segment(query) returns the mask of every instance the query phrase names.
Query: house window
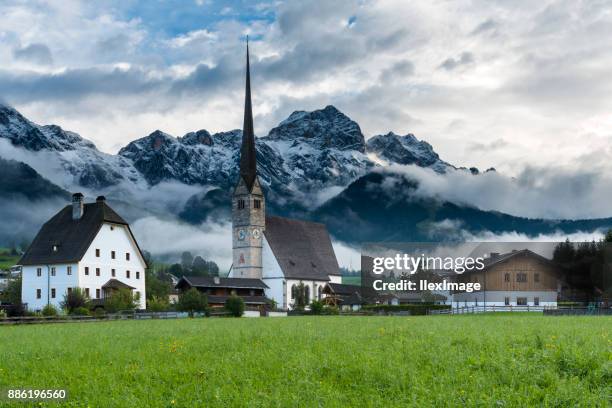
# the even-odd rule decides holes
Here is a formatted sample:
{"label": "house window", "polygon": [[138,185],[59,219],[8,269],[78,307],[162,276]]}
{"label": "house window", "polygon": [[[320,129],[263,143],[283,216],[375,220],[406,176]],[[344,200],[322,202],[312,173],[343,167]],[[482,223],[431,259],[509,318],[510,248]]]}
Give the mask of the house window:
{"label": "house window", "polygon": [[96,268],[96,276],[100,276],[100,268]]}
{"label": "house window", "polygon": [[116,271],[115,269],[111,269],[111,273],[112,277],[115,277],[116,275]]}
{"label": "house window", "polygon": [[111,259],[116,259],[116,253],[115,251],[111,251]]}
{"label": "house window", "polygon": [[42,276],[42,268],[37,268],[37,275],[38,277]]}
{"label": "house window", "polygon": [[68,287],[67,289],[67,293],[68,295],[72,294],[72,287]]}
{"label": "house window", "polygon": [[238,209],[244,209],[245,207],[245,201],[243,199],[239,199],[241,200],[238,200]]}
{"label": "house window", "polygon": [[100,249],[96,249],[95,251],[95,255],[96,257],[100,257]]}
{"label": "house window", "polygon": [[56,267],[51,267],[51,276],[56,276]]}
{"label": "house window", "polygon": [[510,282],[510,275],[509,273],[505,273],[504,277],[504,281],[506,282]]}
{"label": "house window", "polygon": [[534,273],[534,282],[540,282],[540,274],[538,273]]}
{"label": "house window", "polygon": [[136,279],[140,279],[140,272],[138,271],[137,270],[135,274],[136,278]]}
{"label": "house window", "polygon": [[89,288],[85,288],[85,294],[88,298],[90,295],[90,293]]}
{"label": "house window", "polygon": [[36,289],[36,298],[39,299],[41,298],[42,294],[42,290],[40,289]]}
{"label": "house window", "polygon": [[51,298],[55,298],[56,296],[56,290],[55,288],[51,288]]}
{"label": "house window", "polygon": [[126,253],[126,260],[129,261],[130,259],[130,253]]}
{"label": "house window", "polygon": [[128,270],[126,270],[126,278],[128,278],[129,280],[130,276],[130,271]]}
{"label": "house window", "polygon": [[84,270],[85,275],[89,275],[89,267],[85,267]]}
{"label": "house window", "polygon": [[517,305],[522,306],[526,306],[527,304],[527,298],[525,297],[518,297],[517,300]]}
{"label": "house window", "polygon": [[527,274],[525,273],[518,273],[517,276],[517,282],[527,282]]}
{"label": "house window", "polygon": [[72,275],[72,266],[67,266],[67,275]]}
{"label": "house window", "polygon": [[99,299],[100,297],[100,289],[96,289],[96,299]]}
{"label": "house window", "polygon": [[507,306],[511,305],[510,304],[510,299],[509,297],[505,297],[504,300],[504,304]]}
{"label": "house window", "polygon": [[260,209],[261,207],[261,200],[255,199],[254,202],[254,208],[256,209]]}
{"label": "house window", "polygon": [[539,306],[540,302],[539,301],[539,297],[534,297],[534,304],[535,306]]}

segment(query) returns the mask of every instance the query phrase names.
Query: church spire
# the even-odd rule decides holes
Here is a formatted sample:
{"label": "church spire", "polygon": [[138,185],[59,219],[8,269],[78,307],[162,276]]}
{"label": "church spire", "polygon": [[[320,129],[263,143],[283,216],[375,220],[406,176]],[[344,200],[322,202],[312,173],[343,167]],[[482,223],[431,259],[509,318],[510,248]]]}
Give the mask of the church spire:
{"label": "church spire", "polygon": [[249,190],[251,190],[256,178],[256,159],[255,140],[253,126],[252,106],[251,101],[250,76],[250,64],[249,59],[248,36],[247,37],[246,64],[246,77],[245,100],[243,131],[243,136],[241,149],[240,166],[240,175],[244,180]]}

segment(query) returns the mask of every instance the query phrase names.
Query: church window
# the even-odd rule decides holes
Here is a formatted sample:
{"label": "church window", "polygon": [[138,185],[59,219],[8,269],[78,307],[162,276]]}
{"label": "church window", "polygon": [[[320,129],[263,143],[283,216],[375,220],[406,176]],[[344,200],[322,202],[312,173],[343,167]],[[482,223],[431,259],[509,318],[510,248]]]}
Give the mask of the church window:
{"label": "church window", "polygon": [[243,199],[239,199],[241,200],[238,200],[238,209],[244,209],[245,207],[245,201]]}
{"label": "church window", "polygon": [[322,289],[323,289],[321,285],[320,287],[319,285],[318,290],[317,296],[319,301],[322,299]]}
{"label": "church window", "polygon": [[297,295],[297,287],[294,283],[291,288],[291,299],[294,300],[296,299]]}
{"label": "church window", "polygon": [[310,303],[310,288],[309,286],[305,286],[304,295],[306,305]]}
{"label": "church window", "polygon": [[255,199],[254,202],[254,208],[256,209],[260,209],[261,207],[261,200]]}

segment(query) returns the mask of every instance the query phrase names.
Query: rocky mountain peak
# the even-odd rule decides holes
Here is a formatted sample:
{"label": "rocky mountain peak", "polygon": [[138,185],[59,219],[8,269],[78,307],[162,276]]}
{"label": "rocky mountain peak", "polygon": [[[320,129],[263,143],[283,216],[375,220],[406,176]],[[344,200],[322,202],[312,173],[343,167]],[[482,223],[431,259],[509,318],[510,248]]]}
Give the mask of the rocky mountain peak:
{"label": "rocky mountain peak", "polygon": [[365,139],[358,124],[352,120],[332,105],[329,105],[323,109],[308,112],[304,111],[296,111],[269,132],[268,139],[278,141],[299,141],[308,143],[319,148],[335,148],[341,150],[354,150],[365,153]]}
{"label": "rocky mountain peak", "polygon": [[393,132],[386,133],[388,134],[374,136],[367,141],[367,151],[376,155],[381,159],[393,163],[407,165],[414,164],[423,167],[431,167],[440,172],[445,172],[451,165],[439,159],[439,155],[434,151],[432,146],[427,142],[418,140],[413,134],[398,135]]}

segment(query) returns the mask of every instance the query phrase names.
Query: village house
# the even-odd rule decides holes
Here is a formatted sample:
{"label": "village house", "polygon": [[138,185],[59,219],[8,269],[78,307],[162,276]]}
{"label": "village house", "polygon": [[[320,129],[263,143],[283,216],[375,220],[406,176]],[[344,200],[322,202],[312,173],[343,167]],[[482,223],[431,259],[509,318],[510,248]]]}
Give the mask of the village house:
{"label": "village house", "polygon": [[40,310],[49,304],[59,308],[65,294],[77,287],[82,289],[96,303],[101,304],[104,298],[121,288],[127,288],[139,296],[139,308],[144,309],[146,304],[145,281],[146,262],[128,223],[107,204],[103,196],[98,197],[94,203],[84,203],[82,193],[75,193],[72,198],[72,204],[65,207],[44,224],[19,262],[22,267],[22,300],[30,310]]}
{"label": "village house", "polygon": [[557,299],[561,283],[562,272],[561,267],[549,259],[527,249],[511,251],[505,254],[491,253],[490,257],[485,258],[485,267],[481,270],[471,270],[462,274],[456,275],[456,282],[473,283],[480,283],[482,290],[471,292],[454,292],[452,298],[454,307],[477,306],[536,306],[557,306]]}
{"label": "village house", "polygon": [[226,300],[233,295],[241,297],[248,308],[256,308],[262,311],[270,302],[265,295],[265,291],[268,287],[260,279],[240,278],[203,277],[199,276],[183,276],[176,285],[176,289],[180,292],[184,292],[192,288],[196,289],[207,296],[208,305],[213,308],[220,308],[224,307]]}
{"label": "village house", "polygon": [[306,221],[267,215],[264,193],[258,177],[251,100],[249,55],[247,46],[246,83],[244,120],[240,162],[240,175],[232,197],[232,220],[233,264],[228,277],[262,280],[266,286],[265,293],[267,297],[275,301],[278,307],[284,309],[294,309],[298,288],[304,283],[306,303],[322,298],[325,285],[330,282],[341,283],[341,275],[328,231],[323,224]]}

